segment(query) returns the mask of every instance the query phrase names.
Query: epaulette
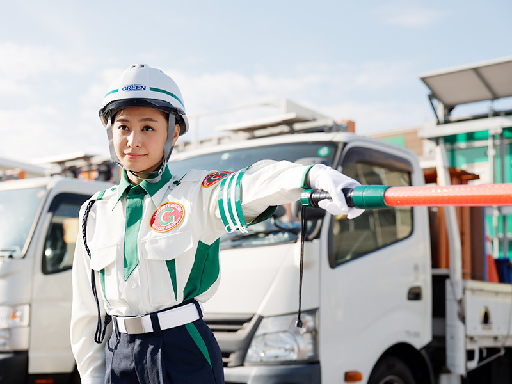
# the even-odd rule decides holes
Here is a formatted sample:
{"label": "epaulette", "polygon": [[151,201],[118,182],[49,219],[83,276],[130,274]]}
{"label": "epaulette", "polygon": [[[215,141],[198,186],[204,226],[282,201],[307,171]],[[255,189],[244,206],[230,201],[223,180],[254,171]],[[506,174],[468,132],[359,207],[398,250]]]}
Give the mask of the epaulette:
{"label": "epaulette", "polygon": [[186,182],[195,182],[202,181],[207,173],[209,171],[192,169],[186,173],[179,179],[179,183]]}
{"label": "epaulette", "polygon": [[117,187],[115,186],[110,188],[96,192],[91,198],[91,200],[102,200],[107,199],[114,195],[116,193]]}

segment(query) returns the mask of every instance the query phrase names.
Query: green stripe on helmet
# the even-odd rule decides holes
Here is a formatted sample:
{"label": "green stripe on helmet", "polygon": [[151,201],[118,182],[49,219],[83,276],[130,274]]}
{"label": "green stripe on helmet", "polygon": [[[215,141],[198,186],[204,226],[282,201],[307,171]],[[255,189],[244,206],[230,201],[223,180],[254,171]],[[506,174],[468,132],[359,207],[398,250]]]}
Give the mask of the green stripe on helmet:
{"label": "green stripe on helmet", "polygon": [[163,93],[168,95],[174,98],[184,107],[184,105],[182,101],[174,94],[165,90],[158,88],[149,87],[151,91]]}
{"label": "green stripe on helmet", "polygon": [[115,89],[113,90],[108,92],[104,97],[106,97],[111,94],[116,93],[120,90],[117,89]]}

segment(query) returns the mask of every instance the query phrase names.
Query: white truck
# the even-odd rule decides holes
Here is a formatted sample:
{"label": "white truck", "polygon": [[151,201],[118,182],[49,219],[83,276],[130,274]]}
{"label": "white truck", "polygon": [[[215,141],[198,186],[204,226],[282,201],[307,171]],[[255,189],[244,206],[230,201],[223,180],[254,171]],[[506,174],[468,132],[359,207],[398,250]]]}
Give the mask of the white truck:
{"label": "white truck", "polygon": [[[322,210],[310,212],[305,250],[302,302],[305,329],[295,327],[298,306],[300,243],[298,239],[299,220],[296,206],[288,206],[270,220],[250,227],[248,234],[227,234],[221,240],[221,263],[222,279],[218,292],[205,306],[205,318],[213,330],[223,351],[226,383],[237,384],[319,383],[420,384],[475,382],[476,383],[512,383],[511,361],[512,289],[510,285],[463,279],[462,250],[483,267],[485,252],[484,214],[481,208],[464,211],[473,226],[459,225],[455,209],[450,207],[440,211],[423,207],[367,210],[363,215],[353,220],[322,214]],[[346,132],[335,132],[341,127],[335,124],[313,127],[305,123],[306,129],[278,135],[272,130],[268,138],[262,129],[255,138],[185,151],[175,155],[169,166],[177,172],[207,164],[213,169],[234,170],[247,166],[261,158],[299,162],[304,164],[320,162],[331,165],[364,184],[398,186],[417,186],[425,184],[425,177],[416,155],[407,149]],[[437,179],[445,185],[450,179],[444,149],[441,145],[436,148]],[[449,267],[436,268],[442,250],[439,230],[440,220],[443,220],[449,247]],[[254,137],[256,127],[244,127]]]}
{"label": "white truck", "polygon": [[[299,298],[299,225],[297,205],[292,204],[278,209],[271,219],[250,227],[248,234],[226,234],[221,240],[221,263],[222,279],[218,292],[205,306],[205,318],[217,337],[223,353],[226,384],[341,383],[396,384],[508,383],[512,382],[511,337],[512,290],[510,285],[463,279],[461,260],[461,240],[454,209],[444,209],[450,250],[450,268],[431,268],[438,248],[430,246],[436,232],[429,219],[441,217],[425,207],[368,210],[360,217],[350,220],[314,210],[308,212],[302,296],[302,317],[304,328],[295,327]],[[79,226],[77,219],[79,205],[96,190],[107,188],[109,184],[53,178],[0,183],[0,383],[79,383],[69,344],[72,251]],[[237,170],[264,158],[310,164],[319,162],[331,165],[364,184],[397,186],[424,185],[425,178],[416,155],[407,149],[343,131],[338,124],[305,125],[293,133],[272,133],[268,138],[262,129],[255,138],[218,144],[175,153],[169,166],[174,174],[193,168]],[[484,256],[484,222],[482,214],[471,232],[462,235],[481,240],[482,248],[473,250],[476,256]],[[447,180],[442,148],[439,148],[438,177]]]}
{"label": "white truck", "polygon": [[95,192],[113,186],[105,182],[89,182],[71,178],[53,177],[0,182],[0,383],[16,384],[35,383],[79,383],[69,340],[69,326],[71,311],[71,269],[75,245],[79,230],[78,213],[83,202]]}

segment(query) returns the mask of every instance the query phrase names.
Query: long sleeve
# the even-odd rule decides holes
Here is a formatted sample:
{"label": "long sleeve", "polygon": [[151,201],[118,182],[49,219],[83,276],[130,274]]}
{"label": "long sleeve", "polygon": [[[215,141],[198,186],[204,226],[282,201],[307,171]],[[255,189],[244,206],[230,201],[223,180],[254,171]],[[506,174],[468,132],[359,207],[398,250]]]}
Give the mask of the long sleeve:
{"label": "long sleeve", "polygon": [[303,190],[304,179],[309,167],[285,161],[281,161],[277,162],[269,160],[264,160],[256,163],[245,172],[242,179],[242,195],[241,204],[242,210],[247,221],[257,216],[270,206],[289,203],[298,200]]}
{"label": "long sleeve", "polygon": [[[105,373],[105,362],[104,343],[98,345],[94,340],[94,336],[97,324],[97,309],[95,300],[92,291],[90,278],[91,270],[89,258],[85,250],[82,237],[80,232],[78,238],[74,258],[72,272],[72,287],[73,293],[70,335],[72,349],[83,384],[100,384],[104,383]],[[103,302],[99,289],[98,291],[101,314],[104,318],[105,312]],[[105,338],[107,341],[111,330],[111,325]],[[83,210],[80,214],[80,223],[82,223]]]}
{"label": "long sleeve", "polygon": [[223,178],[217,189],[218,193],[216,201],[216,216],[222,220],[222,224],[227,232],[238,230],[245,231],[246,227],[256,218],[260,221],[268,217],[273,211],[267,209],[272,206],[289,203],[298,200],[302,191],[305,178],[309,167],[285,161],[278,162],[270,160],[264,160],[256,163],[251,166]]}

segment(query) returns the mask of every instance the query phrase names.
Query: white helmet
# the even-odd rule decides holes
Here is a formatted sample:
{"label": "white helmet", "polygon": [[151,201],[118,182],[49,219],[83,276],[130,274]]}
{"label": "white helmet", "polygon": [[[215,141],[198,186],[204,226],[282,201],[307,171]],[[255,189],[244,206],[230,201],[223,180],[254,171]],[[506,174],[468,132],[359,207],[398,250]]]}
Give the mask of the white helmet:
{"label": "white helmet", "polygon": [[177,85],[172,78],[168,76],[158,69],[150,67],[145,64],[135,64],[130,67],[117,79],[111,84],[103,100],[99,113],[100,118],[107,131],[109,142],[109,147],[112,158],[115,162],[120,163],[113,146],[111,125],[112,119],[119,110],[129,107],[138,106],[158,109],[168,114],[168,136],[164,147],[163,166],[161,172],[165,167],[172,151],[172,146],[175,124],[180,124],[180,135],[186,134],[189,126],[181,93]]}

